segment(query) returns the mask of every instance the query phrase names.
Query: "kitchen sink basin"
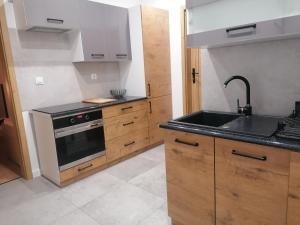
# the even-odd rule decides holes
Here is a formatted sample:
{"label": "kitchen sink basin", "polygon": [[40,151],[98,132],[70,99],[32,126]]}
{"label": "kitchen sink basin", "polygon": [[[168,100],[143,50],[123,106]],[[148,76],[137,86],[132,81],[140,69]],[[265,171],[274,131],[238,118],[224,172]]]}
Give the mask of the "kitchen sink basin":
{"label": "kitchen sink basin", "polygon": [[171,122],[178,123],[179,123],[191,125],[195,125],[209,127],[220,127],[227,123],[228,123],[240,117],[242,115],[231,113],[218,112],[210,111],[199,111],[201,112],[194,113],[190,115],[183,117],[173,121]]}

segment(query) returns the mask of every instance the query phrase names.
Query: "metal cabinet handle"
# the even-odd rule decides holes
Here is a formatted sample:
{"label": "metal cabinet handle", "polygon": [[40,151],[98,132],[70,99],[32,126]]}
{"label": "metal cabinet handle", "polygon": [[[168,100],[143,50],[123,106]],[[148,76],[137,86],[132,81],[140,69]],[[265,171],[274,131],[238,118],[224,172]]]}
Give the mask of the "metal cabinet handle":
{"label": "metal cabinet handle", "polygon": [[92,163],[87,166],[82,168],[78,168],[78,172],[81,172],[89,168],[93,167],[93,164]]}
{"label": "metal cabinet handle", "polygon": [[262,161],[267,161],[267,156],[261,156],[250,153],[245,153],[238,150],[232,150],[232,154],[234,155],[243,157]]}
{"label": "metal cabinet handle", "polygon": [[123,124],[123,126],[126,126],[134,124],[133,120],[132,122]]}
{"label": "metal cabinet handle", "polygon": [[152,114],[152,103],[153,102],[149,101],[149,113]]}
{"label": "metal cabinet handle", "polygon": [[151,94],[151,85],[152,84],[148,83],[148,95],[150,98]]}
{"label": "metal cabinet handle", "polygon": [[246,36],[254,34],[256,31],[257,26],[256,24],[252,24],[250,25],[242,26],[226,29],[226,31],[228,38],[232,38],[237,37]]}
{"label": "metal cabinet handle", "polygon": [[129,106],[131,107],[127,107],[120,109],[123,111],[131,109],[133,109],[133,106]]}
{"label": "metal cabinet handle", "polygon": [[47,22],[49,23],[58,24],[63,24],[64,22],[65,21],[61,19],[47,18]]}
{"label": "metal cabinet handle", "polygon": [[186,142],[188,141],[183,141],[179,139],[177,139],[176,137],[175,142],[178,143],[191,146],[196,147],[200,146],[199,145],[199,143],[195,142],[196,143]]}
{"label": "metal cabinet handle", "polygon": [[93,53],[92,52],[91,57],[96,58],[104,58],[105,56],[105,54],[99,54]]}
{"label": "metal cabinet handle", "polygon": [[133,142],[127,143],[129,144],[124,144],[124,147],[127,147],[136,143],[134,140]]}
{"label": "metal cabinet handle", "polygon": [[128,56],[127,54],[116,54],[116,57],[119,58],[124,58]]}

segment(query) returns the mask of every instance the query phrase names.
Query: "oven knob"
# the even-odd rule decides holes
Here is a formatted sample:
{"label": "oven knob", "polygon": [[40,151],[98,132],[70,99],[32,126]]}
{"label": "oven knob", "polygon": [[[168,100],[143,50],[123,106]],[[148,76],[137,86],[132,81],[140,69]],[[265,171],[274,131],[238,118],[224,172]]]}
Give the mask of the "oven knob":
{"label": "oven knob", "polygon": [[75,124],[76,120],[75,122],[75,118],[71,118],[70,121],[71,124]]}
{"label": "oven knob", "polygon": [[85,119],[88,120],[90,119],[90,116],[89,115],[85,115]]}

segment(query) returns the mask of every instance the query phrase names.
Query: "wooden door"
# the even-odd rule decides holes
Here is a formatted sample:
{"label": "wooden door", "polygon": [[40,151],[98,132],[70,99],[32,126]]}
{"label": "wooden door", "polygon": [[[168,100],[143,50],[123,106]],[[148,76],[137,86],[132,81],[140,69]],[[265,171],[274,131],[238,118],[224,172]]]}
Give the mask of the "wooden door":
{"label": "wooden door", "polygon": [[145,71],[147,94],[148,97],[151,98],[163,96],[171,94],[171,77],[170,54],[169,27],[169,16],[168,11],[147,6],[142,6],[142,19],[143,37],[144,57]]}
{"label": "wooden door", "polygon": [[166,148],[166,165],[167,179],[168,205],[169,215],[172,219],[175,222],[182,225],[215,225],[215,211],[214,188],[214,138],[212,137],[198,135],[173,131],[165,131],[166,140],[165,144]]}
{"label": "wooden door", "polygon": [[289,188],[288,209],[288,216],[287,225],[299,225],[300,223],[300,153],[293,153],[291,154],[290,175]]}
{"label": "wooden door", "polygon": [[215,144],[215,150],[216,202],[216,225],[285,225],[287,218],[288,179],[289,175],[290,152],[282,149],[278,149],[257,145],[239,142],[220,139],[216,139]]}
{"label": "wooden door", "polygon": [[199,111],[201,108],[200,99],[201,101],[201,66],[200,61],[201,63],[200,53],[201,55],[200,49],[193,48],[193,49],[186,47],[187,23],[187,19],[186,10],[182,8],[182,53],[183,61],[182,59],[183,65],[183,84],[184,114],[188,114]]}
{"label": "wooden door", "polygon": [[148,100],[149,104],[149,129],[150,143],[153,144],[157,143],[162,142],[164,137],[162,133],[162,131],[159,127],[160,124],[168,121],[172,119],[172,100],[171,95],[167,95],[162,97],[154,98]]}

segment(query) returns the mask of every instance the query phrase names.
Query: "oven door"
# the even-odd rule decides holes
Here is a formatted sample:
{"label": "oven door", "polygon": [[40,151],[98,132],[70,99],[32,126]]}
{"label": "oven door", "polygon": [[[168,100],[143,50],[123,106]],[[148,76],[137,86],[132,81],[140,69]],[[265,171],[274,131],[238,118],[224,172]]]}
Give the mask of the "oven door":
{"label": "oven door", "polygon": [[94,123],[87,123],[66,128],[55,131],[56,145],[58,161],[58,164],[61,171],[75,166],[105,154],[105,145],[103,125],[101,120],[101,122]]}

